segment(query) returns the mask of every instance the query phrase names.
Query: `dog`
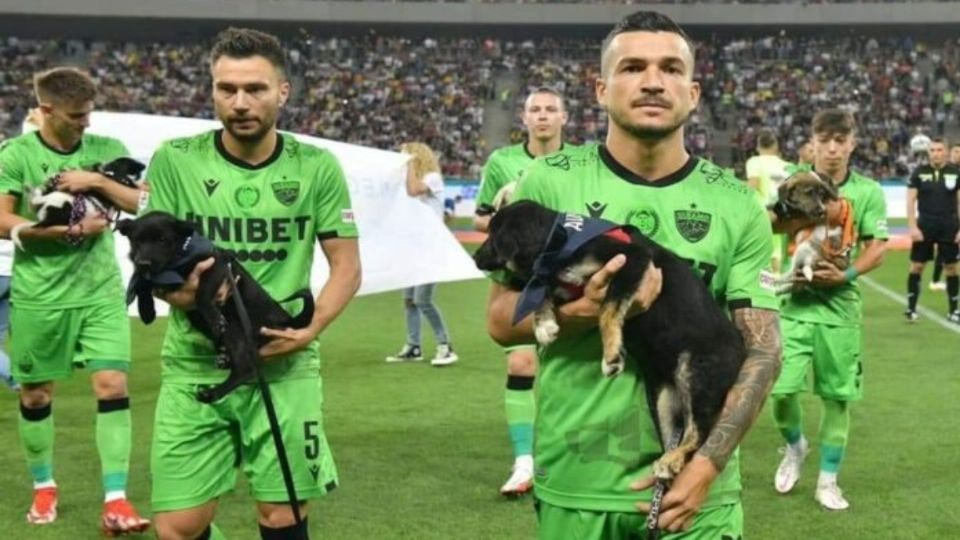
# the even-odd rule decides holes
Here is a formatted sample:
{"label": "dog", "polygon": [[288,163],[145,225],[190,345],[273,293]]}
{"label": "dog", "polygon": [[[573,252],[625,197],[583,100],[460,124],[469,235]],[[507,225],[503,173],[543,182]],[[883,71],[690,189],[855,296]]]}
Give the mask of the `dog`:
{"label": "dog", "polygon": [[[55,175],[31,191],[29,202],[40,221],[18,224],[11,229],[11,239],[18,249],[24,250],[20,236],[24,229],[37,227],[64,226],[73,227],[87,217],[101,216],[112,222],[119,216],[119,211],[109,199],[95,191],[73,194],[58,190],[59,175]],[[123,157],[110,162],[94,166],[93,170],[124,186],[135,187],[145,166],[134,159]],[[79,244],[80,237],[72,240]]]}
{"label": "dog", "polygon": [[[665,450],[679,433],[679,445],[667,451],[654,465],[654,474],[667,482],[675,476],[703,443],[715,424],[746,355],[742,336],[689,265],[633,228],[579,215],[557,213],[533,202],[521,201],[502,208],[491,220],[489,236],[473,257],[479,269],[486,271],[508,270],[518,278],[509,287],[524,291],[513,319],[515,324],[533,311],[536,340],[546,346],[557,338],[556,305],[580,297],[585,283],[614,256],[624,253],[627,263],[613,276],[600,309],[599,328],[603,344],[602,372],[613,377],[624,371],[625,353],[640,360],[639,366],[647,391],[647,400]],[[664,276],[660,295],[647,311],[631,318],[625,318],[645,273],[651,264],[661,269]]]}
{"label": "dog", "polygon": [[[130,240],[130,258],[136,268],[127,290],[127,305],[137,298],[140,317],[147,325],[156,318],[152,295],[154,290],[171,291],[181,287],[198,262],[213,257],[216,263],[201,275],[196,296],[196,308],[185,313],[190,323],[213,342],[219,354],[216,365],[230,371],[226,380],[211,388],[203,388],[198,393],[198,399],[206,404],[217,401],[239,386],[254,379],[259,358],[258,350],[270,339],[259,334],[259,328],[304,328],[310,324],[314,311],[314,301],[310,289],[301,289],[281,302],[301,299],[303,306],[299,314],[291,317],[230,253],[215,246],[198,232],[194,225],[163,212],[150,212],[134,220],[119,220],[116,229]],[[231,285],[232,295],[224,305],[217,305],[216,298],[224,282]]]}
{"label": "dog", "polygon": [[789,250],[792,257],[791,267],[776,280],[775,289],[778,294],[789,294],[806,281],[811,283],[816,266],[822,261],[829,262],[844,271],[850,264],[850,256],[856,241],[850,202],[842,198],[834,185],[813,172],[800,172],[791,176],[779,189],[777,203],[795,216],[813,220],[813,224],[798,231],[792,235]]}

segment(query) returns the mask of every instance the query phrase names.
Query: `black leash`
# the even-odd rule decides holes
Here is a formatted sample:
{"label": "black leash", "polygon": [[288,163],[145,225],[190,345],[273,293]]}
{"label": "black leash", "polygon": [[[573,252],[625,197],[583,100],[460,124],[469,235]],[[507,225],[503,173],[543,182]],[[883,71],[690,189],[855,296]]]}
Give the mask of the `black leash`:
{"label": "black leash", "polygon": [[[647,540],[659,540],[661,531],[658,525],[659,517],[661,511],[663,498],[667,489],[667,485],[665,481],[658,478],[654,487],[650,509],[646,519],[647,536]],[[683,430],[674,428],[674,434],[667,448],[665,449],[665,453],[675,448],[679,445],[681,436]]]}
{"label": "black leash", "polygon": [[[256,374],[258,385],[261,391],[275,448],[277,453],[282,476],[296,525],[300,525],[303,521],[300,512],[299,503],[287,455],[269,386],[260,368],[259,355],[254,358],[254,370]],[[240,297],[232,270],[232,262],[227,263],[227,278],[230,284],[232,297],[236,307],[240,321],[241,327],[245,336],[254,336],[252,326],[248,314]]]}

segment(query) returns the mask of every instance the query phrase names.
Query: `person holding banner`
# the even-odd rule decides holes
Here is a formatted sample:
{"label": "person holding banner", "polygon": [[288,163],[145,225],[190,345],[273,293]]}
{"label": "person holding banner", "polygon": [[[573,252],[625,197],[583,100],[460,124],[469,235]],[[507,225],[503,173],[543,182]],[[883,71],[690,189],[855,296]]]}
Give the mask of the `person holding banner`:
{"label": "person holding banner", "polygon": [[[509,189],[508,185],[521,179],[525,171],[538,158],[552,154],[560,150],[574,148],[563,143],[563,128],[568,119],[563,98],[556,90],[548,87],[539,87],[532,91],[525,99],[522,120],[527,132],[526,142],[495,150],[484,165],[481,187],[476,200],[477,208],[473,226],[479,231],[486,232],[494,210],[494,202],[501,190]],[[517,497],[529,492],[533,486],[534,463],[533,458],[533,427],[535,411],[534,384],[537,367],[536,349],[532,346],[519,345],[504,348],[507,355],[507,376],[505,396],[505,408],[509,433],[514,455],[514,462],[510,476],[499,490],[504,497]]]}
{"label": "person holding banner", "polygon": [[[420,337],[421,323],[421,315],[427,319],[434,333],[437,344],[436,356],[431,360],[431,365],[438,367],[450,365],[458,361],[458,355],[453,351],[442,315],[433,303],[434,283],[426,283],[404,289],[404,301],[406,313],[407,338],[405,344],[397,354],[385,358],[388,363],[419,361],[423,360]],[[411,156],[406,179],[406,190],[408,195],[417,198],[432,209],[439,218],[444,219],[445,212],[443,195],[444,185],[437,157],[427,145],[417,142],[402,144],[401,151]]]}
{"label": "person holding banner", "polygon": [[[233,250],[245,269],[276,299],[288,298],[295,291],[308,287],[317,241],[330,266],[329,278],[318,295],[311,324],[301,329],[260,329],[261,334],[273,339],[261,349],[262,369],[277,418],[271,428],[267,396],[258,385],[245,385],[210,405],[196,400],[197,386],[220,383],[226,374],[215,366],[216,353],[211,342],[191,326],[186,314],[193,307],[200,275],[212,265],[213,259],[200,262],[180,290],[159,296],[172,306],[162,352],[163,374],[156,410],[151,465],[153,478],[152,497],[157,532],[160,540],[224,539],[213,522],[220,496],[234,489],[238,466],[246,473],[257,508],[260,538],[264,540],[308,540],[306,501],[324,495],[337,486],[337,471],[324,433],[318,337],[341,312],[359,288],[361,279],[357,228],[341,164],[331,152],[277,132],[276,122],[290,91],[283,48],[276,37],[256,30],[229,28],[218,35],[210,56],[215,112],[224,128],[168,141],[155,152],[148,170],[150,194],[143,211],[163,211],[193,222],[220,248]],[[289,475],[281,473],[284,457],[289,463]],[[290,505],[289,485],[298,506]],[[274,443],[273,427],[283,444]]]}
{"label": "person holding banner", "polygon": [[[47,524],[57,519],[58,491],[53,472],[54,419],[51,403],[56,382],[69,378],[78,366],[88,368],[97,402],[96,438],[105,496],[101,525],[105,533],[116,534],[144,531],[150,522],[141,518],[126,496],[131,444],[131,416],[126,377],[130,367],[130,332],[119,269],[115,259],[113,238],[105,217],[85,218],[74,226],[30,227],[22,229],[23,250],[16,250],[11,285],[11,354],[13,377],[21,385],[19,431],[34,487],[33,503],[27,515],[28,523]],[[140,190],[110,181],[101,174],[83,169],[129,155],[120,140],[86,133],[97,90],[89,74],[73,68],[55,68],[35,75],[34,84],[39,107],[30,113],[39,130],[8,140],[0,148],[0,234],[8,238],[13,228],[38,219],[28,199],[33,190],[57,174],[60,188],[75,193],[95,191],[126,211],[135,210]]]}

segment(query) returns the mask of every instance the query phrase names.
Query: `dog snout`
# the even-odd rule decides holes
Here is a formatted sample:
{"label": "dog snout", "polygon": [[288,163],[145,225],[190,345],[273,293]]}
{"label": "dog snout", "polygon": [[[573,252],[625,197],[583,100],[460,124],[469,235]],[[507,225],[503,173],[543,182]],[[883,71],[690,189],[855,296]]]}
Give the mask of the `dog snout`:
{"label": "dog snout", "polygon": [[147,272],[151,270],[153,265],[151,261],[147,259],[137,258],[134,262],[135,267],[138,272]]}

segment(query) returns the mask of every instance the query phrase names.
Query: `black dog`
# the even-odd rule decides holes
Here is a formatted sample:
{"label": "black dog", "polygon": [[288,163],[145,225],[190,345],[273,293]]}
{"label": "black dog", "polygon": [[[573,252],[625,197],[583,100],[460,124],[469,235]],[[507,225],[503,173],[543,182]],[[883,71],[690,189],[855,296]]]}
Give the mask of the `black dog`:
{"label": "black dog", "polygon": [[[15,226],[11,231],[11,239],[19,249],[23,249],[20,238],[21,231],[27,228],[40,228],[61,225],[74,226],[86,217],[99,215],[113,222],[118,217],[119,211],[109,199],[94,191],[84,193],[72,194],[58,190],[59,175],[55,175],[32,191],[29,202],[40,220],[35,223],[26,223]],[[110,162],[94,166],[93,170],[127,187],[135,187],[145,166],[136,160],[124,157]]]}
{"label": "black dog", "polygon": [[[192,325],[212,340],[219,354],[217,366],[231,370],[228,378],[216,386],[198,391],[198,399],[206,404],[218,400],[240,385],[252,381],[256,375],[256,364],[259,360],[258,349],[270,339],[259,334],[259,328],[303,328],[311,323],[315,303],[309,289],[300,290],[282,302],[300,298],[304,307],[298,315],[291,317],[243,267],[229,252],[218,248],[198,233],[192,224],[162,212],[151,212],[135,220],[120,220],[116,229],[131,240],[130,257],[136,269],[127,291],[128,304],[137,298],[140,317],[148,325],[155,317],[152,293],[155,289],[171,291],[181,287],[198,262],[213,257],[215,264],[201,275],[196,297],[196,308],[186,313]],[[224,283],[234,283],[230,299],[222,306],[216,303],[217,294]]]}
{"label": "black dog", "polygon": [[[623,349],[639,361],[648,399],[664,448],[675,439],[676,430],[683,426],[679,445],[665,453],[653,467],[657,478],[671,480],[706,439],[717,420],[727,393],[734,383],[746,355],[741,334],[712,297],[704,284],[686,263],[633,228],[575,215],[558,213],[525,200],[502,208],[490,221],[490,235],[475,255],[475,262],[481,270],[507,269],[519,278],[511,287],[523,291],[514,319],[515,323],[533,311],[536,339],[545,346],[557,338],[554,305],[575,299],[591,276],[617,254],[625,254],[627,262],[613,277],[600,311],[599,324],[604,350],[603,373],[612,377],[624,369]],[[650,263],[662,270],[663,280],[660,295],[647,312],[628,319],[626,315]]]}

